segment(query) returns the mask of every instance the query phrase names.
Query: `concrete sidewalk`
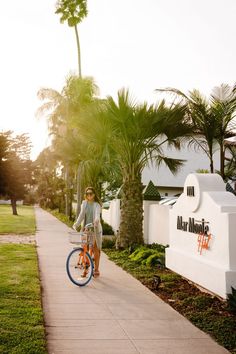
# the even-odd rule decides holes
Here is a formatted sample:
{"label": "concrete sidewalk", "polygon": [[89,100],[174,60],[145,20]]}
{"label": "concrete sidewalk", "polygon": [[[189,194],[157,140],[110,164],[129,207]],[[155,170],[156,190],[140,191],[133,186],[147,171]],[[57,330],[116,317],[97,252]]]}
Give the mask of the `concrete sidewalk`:
{"label": "concrete sidewalk", "polygon": [[101,277],[92,280],[88,286],[81,288],[77,287],[70,282],[66,273],[65,264],[67,256],[72,247],[68,240],[68,227],[40,208],[36,208],[37,226],[37,239],[40,273],[43,295],[43,304],[49,353],[80,354],[132,354],[136,353],[151,354],[224,354],[229,352],[216,344],[210,337],[199,330],[135,279],[113,263],[107,259],[106,255],[102,254],[101,265]]}

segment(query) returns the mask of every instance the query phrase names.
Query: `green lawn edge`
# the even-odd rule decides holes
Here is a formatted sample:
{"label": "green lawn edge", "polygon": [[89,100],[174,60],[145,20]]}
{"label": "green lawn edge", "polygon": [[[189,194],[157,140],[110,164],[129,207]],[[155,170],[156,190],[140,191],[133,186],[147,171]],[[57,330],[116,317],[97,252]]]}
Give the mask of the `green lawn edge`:
{"label": "green lawn edge", "polygon": [[36,224],[34,206],[23,206],[21,205],[17,206],[18,215],[12,215],[12,210],[10,205],[0,205],[0,236],[9,234],[18,235],[34,235],[36,232]]}
{"label": "green lawn edge", "polygon": [[37,253],[35,245],[15,244],[0,244],[0,276],[1,280],[0,285],[0,353],[7,354],[7,353],[16,354],[47,354],[45,331],[41,297],[41,289],[40,285]]}

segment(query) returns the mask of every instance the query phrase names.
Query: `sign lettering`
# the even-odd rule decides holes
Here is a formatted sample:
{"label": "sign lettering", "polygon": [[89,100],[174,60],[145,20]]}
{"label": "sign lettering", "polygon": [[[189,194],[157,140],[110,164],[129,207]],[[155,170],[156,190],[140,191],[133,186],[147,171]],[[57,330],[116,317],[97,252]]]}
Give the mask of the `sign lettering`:
{"label": "sign lettering", "polygon": [[203,217],[201,221],[198,221],[193,218],[189,217],[189,219],[188,221],[184,221],[182,216],[177,216],[177,229],[180,230],[196,234],[200,234],[201,233],[206,235],[209,231],[209,227],[210,226],[206,225],[210,223],[206,221],[205,220]]}

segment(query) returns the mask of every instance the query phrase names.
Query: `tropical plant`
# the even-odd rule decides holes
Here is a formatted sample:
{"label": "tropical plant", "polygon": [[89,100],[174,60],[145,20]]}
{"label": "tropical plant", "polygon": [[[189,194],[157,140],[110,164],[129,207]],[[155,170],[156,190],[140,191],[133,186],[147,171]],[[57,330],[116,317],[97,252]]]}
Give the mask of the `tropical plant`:
{"label": "tropical plant", "polygon": [[182,161],[170,158],[164,155],[162,147],[165,143],[175,147],[180,148],[180,137],[189,133],[190,127],[186,122],[185,117],[185,106],[181,104],[173,104],[168,107],[163,100],[159,105],[155,106],[146,104],[139,105],[132,100],[128,91],[122,90],[118,93],[118,103],[112,97],[108,97],[106,101],[96,107],[97,111],[92,113],[88,119],[93,129],[86,130],[86,123],[81,128],[81,133],[89,143],[89,148],[93,153],[94,157],[103,156],[103,160],[107,163],[108,167],[113,166],[115,170],[120,171],[122,178],[121,219],[118,241],[119,247],[125,247],[130,245],[143,243],[143,234],[142,227],[143,217],[142,196],[143,184],[142,186],[141,175],[144,167],[153,162],[159,165],[163,162],[167,165],[172,172],[176,172],[181,165]]}
{"label": "tropical plant", "polygon": [[216,133],[215,138],[220,148],[220,173],[223,179],[225,179],[225,157],[226,147],[224,143],[225,139],[233,135],[234,135],[233,131],[236,127],[235,117],[236,115],[236,93],[235,89],[228,85],[224,84],[214,88],[211,95],[211,99],[212,111],[215,117],[217,129],[216,127]]}
{"label": "tropical plant", "polygon": [[[95,106],[98,100],[97,98],[98,88],[91,77],[81,78],[73,75],[68,78],[62,91],[58,92],[52,89],[40,89],[38,96],[44,103],[38,110],[38,115],[46,115],[49,125],[49,130],[52,137],[52,148],[56,153],[58,161],[62,163],[65,168],[65,172],[67,188],[66,201],[66,215],[71,214],[71,201],[69,197],[70,187],[73,183],[77,174],[77,198],[78,204],[77,213],[78,215],[85,184],[93,185],[99,190],[103,181],[101,169],[104,168],[100,158],[93,159],[93,153],[88,150],[88,142],[83,137],[80,131],[80,122],[90,109]],[[86,129],[93,129],[92,125],[86,120]]]}
{"label": "tropical plant", "polygon": [[231,180],[236,181],[236,146],[231,145],[230,147],[228,144],[227,148],[227,152],[229,152],[228,156],[225,157],[225,176],[227,180]]}
{"label": "tropical plant", "polygon": [[208,157],[210,162],[210,171],[211,173],[215,172],[214,169],[213,155],[217,148],[220,149],[220,172],[223,179],[225,176],[224,167],[225,169],[225,149],[224,140],[228,137],[232,135],[232,130],[235,126],[234,122],[236,106],[236,94],[235,89],[223,83],[222,85],[213,89],[209,99],[208,99],[197,90],[190,91],[188,95],[179,90],[174,88],[159,89],[156,91],[162,91],[174,94],[182,100],[187,106],[189,118],[193,128],[190,143],[203,150]]}
{"label": "tropical plant", "polygon": [[235,314],[236,314],[236,289],[233,287],[231,287],[231,289],[232,293],[227,295],[227,299],[228,307],[230,311],[231,312]]}
{"label": "tropical plant", "polygon": [[73,27],[75,30],[76,39],[78,55],[78,69],[79,77],[82,77],[81,62],[81,53],[79,36],[78,29],[78,24],[82,22],[82,20],[86,17],[88,13],[87,6],[87,0],[58,0],[56,4],[56,12],[54,13],[61,15],[60,20],[61,23],[64,23],[66,20],[69,27]]}

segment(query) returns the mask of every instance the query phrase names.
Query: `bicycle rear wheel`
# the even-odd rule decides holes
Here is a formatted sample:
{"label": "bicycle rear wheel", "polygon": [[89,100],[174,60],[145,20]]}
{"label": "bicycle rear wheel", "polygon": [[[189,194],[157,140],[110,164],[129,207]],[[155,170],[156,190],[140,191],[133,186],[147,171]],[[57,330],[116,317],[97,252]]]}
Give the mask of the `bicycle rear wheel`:
{"label": "bicycle rear wheel", "polygon": [[88,252],[84,252],[83,248],[74,248],[76,249],[72,250],[68,256],[66,263],[66,268],[69,279],[76,285],[79,286],[84,286],[88,284],[91,279],[93,275],[93,262],[91,257],[89,253]]}

